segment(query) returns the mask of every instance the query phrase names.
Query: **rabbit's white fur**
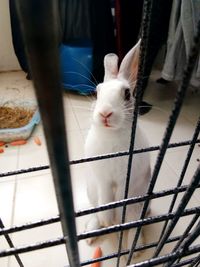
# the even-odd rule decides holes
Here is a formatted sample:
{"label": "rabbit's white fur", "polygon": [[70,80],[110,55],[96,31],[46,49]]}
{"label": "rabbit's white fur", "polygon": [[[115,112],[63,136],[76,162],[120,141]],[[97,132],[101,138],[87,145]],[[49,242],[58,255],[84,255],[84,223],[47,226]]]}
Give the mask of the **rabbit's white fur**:
{"label": "rabbit's white fur", "polygon": [[[93,121],[87,136],[85,146],[85,156],[90,157],[115,152],[124,151],[128,151],[130,143],[131,128],[132,122],[132,109],[134,105],[133,90],[137,75],[139,52],[139,42],[126,56],[122,62],[119,71],[117,65],[118,59],[115,54],[109,54],[105,56],[104,63],[105,71],[104,82],[97,86],[97,99],[93,114]],[[100,160],[90,163],[92,174],[87,177],[87,190],[89,199],[92,205],[96,206],[123,199],[128,162],[128,156],[123,157]],[[150,166],[149,153],[143,153],[133,155],[132,170],[130,180],[128,197],[132,197],[141,195],[145,193],[147,188],[150,177]],[[96,213],[92,215],[87,225],[86,230],[88,231],[103,227],[121,223],[122,212],[122,208],[119,208]],[[126,222],[138,219],[142,208],[142,204],[127,205],[126,218]],[[144,148],[148,146],[147,140],[137,124],[137,126],[134,149]],[[124,245],[126,249],[129,248],[134,237],[134,229],[125,232]],[[125,89],[131,88],[131,93],[127,100],[124,100]],[[94,239],[89,239],[90,244]]]}

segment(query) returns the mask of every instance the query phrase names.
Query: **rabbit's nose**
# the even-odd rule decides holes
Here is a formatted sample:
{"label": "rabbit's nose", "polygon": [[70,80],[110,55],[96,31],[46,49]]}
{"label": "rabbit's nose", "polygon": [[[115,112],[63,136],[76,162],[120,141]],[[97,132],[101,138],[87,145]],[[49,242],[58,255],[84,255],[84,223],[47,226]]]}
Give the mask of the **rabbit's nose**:
{"label": "rabbit's nose", "polygon": [[113,112],[100,112],[99,114],[104,118],[108,118],[112,116]]}

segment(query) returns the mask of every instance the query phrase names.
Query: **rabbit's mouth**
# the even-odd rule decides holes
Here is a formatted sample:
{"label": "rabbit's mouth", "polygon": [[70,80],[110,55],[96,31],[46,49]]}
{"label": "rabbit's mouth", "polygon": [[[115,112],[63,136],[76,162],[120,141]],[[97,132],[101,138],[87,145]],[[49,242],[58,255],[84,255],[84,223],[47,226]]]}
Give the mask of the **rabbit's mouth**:
{"label": "rabbit's mouth", "polygon": [[106,117],[103,118],[103,117],[100,118],[99,123],[101,126],[102,127],[108,129],[115,130],[120,129],[123,125],[122,120],[120,120],[120,118],[116,116],[112,115],[114,116]]}
{"label": "rabbit's mouth", "polygon": [[99,112],[99,116],[100,120],[103,125],[103,126],[108,128],[112,127],[111,124],[112,119],[113,115],[113,112]]}
{"label": "rabbit's mouth", "polygon": [[104,122],[104,126],[108,128],[112,127],[111,124],[110,126],[108,122]]}
{"label": "rabbit's mouth", "polygon": [[122,119],[116,111],[108,112],[101,112],[97,111],[99,112],[95,112],[93,116],[93,122],[95,125],[105,129],[119,129],[122,125],[123,117]]}

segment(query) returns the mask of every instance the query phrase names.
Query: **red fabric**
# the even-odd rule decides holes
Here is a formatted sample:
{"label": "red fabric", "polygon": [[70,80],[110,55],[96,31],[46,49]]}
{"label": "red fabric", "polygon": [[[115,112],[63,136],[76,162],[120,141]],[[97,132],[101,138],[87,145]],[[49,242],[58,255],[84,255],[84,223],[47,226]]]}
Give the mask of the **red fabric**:
{"label": "red fabric", "polygon": [[116,37],[117,49],[117,53],[119,57],[119,62],[121,62],[123,57],[123,51],[121,37],[122,33],[120,32],[122,31],[121,26],[121,15],[120,2],[121,2],[120,0],[116,0],[115,5],[115,14],[116,30]]}
{"label": "red fabric", "polygon": [[115,11],[116,31],[116,35],[117,51],[119,58],[120,63],[122,59],[130,49],[134,46],[137,41],[139,37],[140,30],[142,17],[143,4],[143,0],[116,0],[115,3]]}

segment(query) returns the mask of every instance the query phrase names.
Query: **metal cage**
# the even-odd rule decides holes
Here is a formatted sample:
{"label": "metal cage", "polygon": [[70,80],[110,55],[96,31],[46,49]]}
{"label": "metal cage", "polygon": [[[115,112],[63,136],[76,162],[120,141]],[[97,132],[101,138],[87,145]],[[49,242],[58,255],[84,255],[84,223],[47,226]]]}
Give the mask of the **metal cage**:
{"label": "metal cage", "polygon": [[[37,0],[31,1],[19,0],[17,4],[31,68],[36,92],[44,127],[50,160],[50,166],[43,166],[9,172],[0,174],[0,178],[8,176],[47,169],[51,167],[53,175],[59,209],[60,216],[6,229],[0,219],[0,235],[3,235],[11,248],[0,252],[0,257],[14,255],[20,267],[24,266],[20,258],[20,253],[26,252],[58,245],[65,244],[71,267],[85,266],[98,261],[103,261],[113,258],[117,258],[117,266],[119,266],[121,255],[128,255],[127,265],[129,265],[134,252],[154,248],[154,255],[148,260],[137,263],[131,266],[140,267],[163,265],[161,266],[200,266],[200,244],[194,246],[193,243],[200,233],[200,207],[185,208],[196,189],[200,188],[200,167],[198,167],[189,185],[182,185],[183,180],[195,145],[200,142],[198,138],[200,130],[200,120],[198,120],[192,139],[177,143],[169,143],[172,133],[180,112],[186,91],[188,87],[195,62],[200,50],[200,20],[197,26],[197,31],[182,81],[178,89],[168,121],[162,142],[159,146],[149,147],[137,150],[134,149],[134,141],[138,112],[138,108],[143,96],[143,75],[146,56],[146,48],[148,43],[149,25],[151,18],[151,0],[144,0],[144,12],[142,24],[142,37],[138,81],[136,87],[136,102],[134,111],[130,146],[129,150],[107,155],[70,161],[68,157],[62,100],[62,89],[60,85],[60,77],[56,42],[57,38],[55,29],[56,3],[52,0],[47,2]],[[129,156],[125,186],[124,199],[113,203],[109,203],[99,207],[91,208],[75,212],[74,209],[69,166],[99,160],[124,156]],[[132,158],[138,153],[147,153],[152,151],[158,151],[157,159],[152,174],[151,180],[146,194],[138,197],[128,198],[128,192]],[[188,145],[188,152],[176,187],[154,193],[155,184],[167,149]],[[118,249],[116,253],[80,263],[77,242],[86,238],[108,234],[119,231],[120,235]],[[75,224],[75,218],[101,211],[117,208],[118,206],[123,208],[121,224],[77,235]],[[64,237],[24,247],[15,247],[9,234],[51,224],[61,221]],[[159,222],[165,222],[158,242],[149,243],[141,246],[137,245],[141,227]],[[146,216],[150,200],[161,198],[165,196],[173,196],[167,213],[157,216]],[[144,203],[141,215],[139,220],[125,223],[126,206],[138,202]],[[187,215],[192,215],[190,222],[184,232],[180,236],[169,237],[180,218]],[[123,231],[133,227],[137,229],[131,248],[126,251],[122,251],[122,245]],[[166,255],[160,257],[160,252],[165,245],[176,241],[173,251]],[[179,193],[183,193],[182,200],[174,210],[175,203]],[[31,12],[37,7],[37,19]],[[40,34],[36,31],[40,23]],[[43,55],[44,61],[42,61],[40,55]]]}

